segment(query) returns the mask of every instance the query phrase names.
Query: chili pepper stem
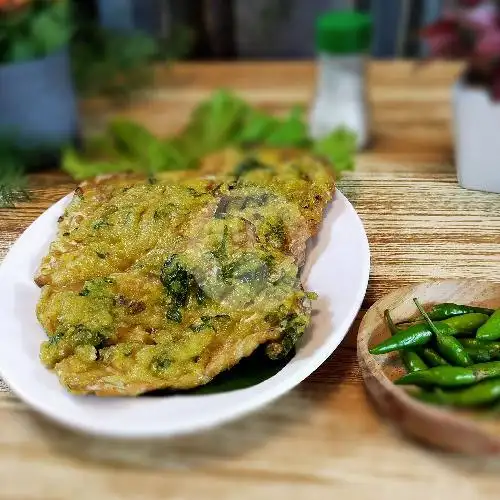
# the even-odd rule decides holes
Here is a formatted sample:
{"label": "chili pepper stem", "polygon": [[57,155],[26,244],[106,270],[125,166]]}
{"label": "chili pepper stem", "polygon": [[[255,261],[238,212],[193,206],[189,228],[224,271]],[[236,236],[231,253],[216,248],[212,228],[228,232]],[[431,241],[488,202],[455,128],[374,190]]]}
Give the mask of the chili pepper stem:
{"label": "chili pepper stem", "polygon": [[[426,364],[416,352],[410,351],[400,351],[399,354],[404,365],[408,373],[416,372],[418,371],[425,370],[428,368]],[[395,325],[391,317],[388,308],[384,312],[384,317],[387,325],[392,336],[397,334],[399,330]]]}
{"label": "chili pepper stem", "polygon": [[413,298],[413,300],[416,306],[420,313],[427,323],[432,332],[437,336],[438,338],[441,334],[436,327],[423,308],[417,298]]}
{"label": "chili pepper stem", "polygon": [[472,364],[472,360],[460,342],[452,336],[441,333],[420,304],[417,298],[413,298],[414,302],[427,324],[432,333],[434,333],[436,340],[438,349],[445,358],[453,364],[465,367]]}

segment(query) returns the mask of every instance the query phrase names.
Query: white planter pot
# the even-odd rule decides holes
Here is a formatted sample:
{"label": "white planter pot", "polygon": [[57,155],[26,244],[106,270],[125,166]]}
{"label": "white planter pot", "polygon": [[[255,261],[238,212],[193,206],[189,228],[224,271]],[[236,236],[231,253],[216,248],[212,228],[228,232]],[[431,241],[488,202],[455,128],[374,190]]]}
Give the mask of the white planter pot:
{"label": "white planter pot", "polygon": [[477,88],[470,88],[458,81],[453,90],[455,157],[459,185],[467,189],[494,192],[500,193],[500,103],[493,102],[485,90]]}

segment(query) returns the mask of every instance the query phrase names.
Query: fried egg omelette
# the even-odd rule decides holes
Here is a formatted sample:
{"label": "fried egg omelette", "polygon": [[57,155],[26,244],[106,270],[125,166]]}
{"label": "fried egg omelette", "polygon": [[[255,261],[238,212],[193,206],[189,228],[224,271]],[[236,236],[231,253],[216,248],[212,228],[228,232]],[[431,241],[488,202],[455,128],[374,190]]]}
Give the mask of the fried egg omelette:
{"label": "fried egg omelette", "polygon": [[41,264],[34,281],[42,288],[36,314],[49,338],[41,347],[41,361],[58,376],[62,384],[73,393],[106,396],[133,396],[160,389],[185,390],[206,384],[263,345],[270,359],[278,359],[288,354],[310,323],[312,294],[302,288],[299,273],[304,260],[307,240],[318,231],[323,212],[333,193],[334,181],[330,166],[315,158],[294,152],[270,151],[243,152],[228,150],[208,158],[197,171],[146,178],[118,176],[81,184],[59,222],[58,234]]}

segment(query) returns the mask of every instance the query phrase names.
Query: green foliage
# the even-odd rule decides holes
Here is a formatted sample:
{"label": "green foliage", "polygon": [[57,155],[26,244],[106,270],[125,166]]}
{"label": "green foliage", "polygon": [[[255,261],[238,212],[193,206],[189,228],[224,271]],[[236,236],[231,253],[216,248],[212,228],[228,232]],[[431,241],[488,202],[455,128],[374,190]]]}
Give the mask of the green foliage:
{"label": "green foliage", "polygon": [[324,157],[331,162],[337,173],[353,169],[356,141],[356,135],[344,129],[337,130],[318,141],[309,138],[301,107],[294,107],[284,119],[277,118],[254,108],[237,96],[225,90],[219,90],[195,109],[188,125],[182,133],[177,136],[164,139],[156,137],[140,125],[122,120],[112,122],[103,135],[91,140],[81,154],[71,149],[66,152],[63,164],[64,170],[78,180],[104,174],[127,171],[148,174],[164,171],[195,168],[200,160],[206,155],[230,146],[245,148],[250,145],[304,149]]}
{"label": "green foliage", "polygon": [[13,146],[10,140],[0,138],[0,208],[14,208],[16,202],[20,202],[29,200],[29,194],[27,188],[27,178],[24,173],[24,170],[28,154],[24,153]]}
{"label": "green foliage", "polygon": [[69,41],[72,35],[72,28],[70,8],[68,0],[33,0],[20,7],[0,12],[0,64],[5,63],[20,62],[44,57],[64,47]]}
{"label": "green foliage", "polygon": [[192,38],[191,33],[181,27],[175,27],[172,31],[172,35],[167,39],[157,39],[140,32],[131,33],[112,30],[103,28],[92,23],[79,25],[71,45],[74,76],[78,91],[85,96],[100,95],[119,101],[127,99],[133,91],[139,90],[152,82],[154,61],[168,62],[183,56],[189,49]]}
{"label": "green foliage", "polygon": [[152,38],[142,34],[129,34],[111,31],[92,25],[80,27],[75,37],[71,49],[75,82],[79,92],[85,95],[99,94],[120,99],[125,97],[131,92],[149,83],[151,78],[151,71],[150,64],[157,53],[158,48]]}

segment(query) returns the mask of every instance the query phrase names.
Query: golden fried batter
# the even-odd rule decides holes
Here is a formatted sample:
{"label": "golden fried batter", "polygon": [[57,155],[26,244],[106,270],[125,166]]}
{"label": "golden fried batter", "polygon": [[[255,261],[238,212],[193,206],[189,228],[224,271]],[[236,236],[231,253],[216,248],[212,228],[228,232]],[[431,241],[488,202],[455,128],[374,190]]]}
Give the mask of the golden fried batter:
{"label": "golden fried batter", "polygon": [[[149,179],[115,177],[81,185],[59,223],[59,234],[41,265],[35,281],[43,288],[36,314],[50,339],[41,348],[42,363],[55,371],[64,385],[73,393],[107,395],[135,395],[161,388],[187,389],[205,384],[249,355],[261,344],[266,344],[268,356],[275,359],[288,353],[310,323],[311,295],[303,291],[299,278],[299,269],[304,257],[307,239],[316,232],[334,187],[329,167],[310,157],[293,155],[287,159],[277,152],[254,152],[250,154],[228,151],[206,160],[201,171]],[[210,173],[214,164],[220,165],[216,175]]]}

